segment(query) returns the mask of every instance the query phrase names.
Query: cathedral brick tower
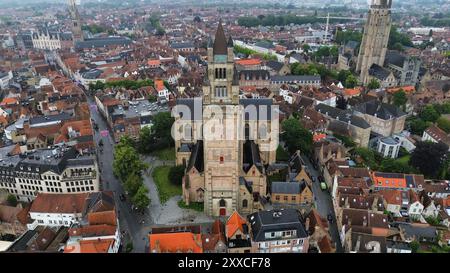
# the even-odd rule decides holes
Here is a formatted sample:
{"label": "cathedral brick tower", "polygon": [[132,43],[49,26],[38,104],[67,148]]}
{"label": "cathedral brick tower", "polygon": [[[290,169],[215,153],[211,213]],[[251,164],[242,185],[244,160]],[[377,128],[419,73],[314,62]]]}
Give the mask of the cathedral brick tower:
{"label": "cathedral brick tower", "polygon": [[[227,41],[221,22],[219,22],[213,45],[208,47],[208,80],[203,88],[204,99],[203,104],[203,115],[204,157],[205,197],[204,210],[209,215],[218,216],[231,214],[237,207],[239,188],[239,183],[241,152],[237,129],[240,123],[239,86],[234,71],[234,50],[231,36]],[[214,116],[219,109],[223,118],[218,119]]]}
{"label": "cathedral brick tower", "polygon": [[360,81],[365,85],[367,85],[369,81],[369,69],[374,64],[381,66],[383,66],[387,50],[391,25],[391,10],[392,0],[371,0],[371,3],[366,23],[364,28],[364,32],[357,62],[356,72],[360,73]]}

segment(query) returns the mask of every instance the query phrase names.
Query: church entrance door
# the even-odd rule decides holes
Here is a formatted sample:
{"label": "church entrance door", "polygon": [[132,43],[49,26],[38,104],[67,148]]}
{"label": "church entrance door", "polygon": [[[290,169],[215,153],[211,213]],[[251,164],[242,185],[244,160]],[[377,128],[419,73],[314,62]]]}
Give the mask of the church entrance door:
{"label": "church entrance door", "polygon": [[220,208],[219,214],[221,215],[219,216],[225,216],[226,214],[226,208]]}

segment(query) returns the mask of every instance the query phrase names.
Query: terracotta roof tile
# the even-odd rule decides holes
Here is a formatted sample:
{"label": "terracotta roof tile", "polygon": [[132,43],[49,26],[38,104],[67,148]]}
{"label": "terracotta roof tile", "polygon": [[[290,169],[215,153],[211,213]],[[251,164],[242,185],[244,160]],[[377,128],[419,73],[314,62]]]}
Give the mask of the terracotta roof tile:
{"label": "terracotta roof tile", "polygon": [[186,253],[190,252],[195,253],[203,253],[202,243],[202,239],[200,234],[194,234],[190,232],[182,232],[178,233],[173,233],[151,234],[149,236],[150,248],[150,252],[159,253],[178,253],[176,252]]}
{"label": "terracotta roof tile", "polygon": [[241,217],[237,211],[234,211],[227,221],[226,226],[226,234],[227,238],[231,238],[236,232],[236,231],[241,230],[239,231],[244,232],[243,225],[247,225],[245,224],[247,223],[245,219]]}

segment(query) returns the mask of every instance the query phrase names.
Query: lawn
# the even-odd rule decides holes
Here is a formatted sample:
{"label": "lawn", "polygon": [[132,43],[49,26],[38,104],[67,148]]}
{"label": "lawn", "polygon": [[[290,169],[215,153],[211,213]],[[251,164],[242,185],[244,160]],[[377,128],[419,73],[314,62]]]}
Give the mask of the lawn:
{"label": "lawn", "polygon": [[172,197],[175,196],[180,195],[182,194],[182,190],[181,186],[179,186],[172,184],[169,180],[168,175],[171,168],[170,166],[159,166],[154,169],[152,176],[157,187],[160,200],[161,203],[163,204]]}
{"label": "lawn", "polygon": [[175,159],[175,148],[173,147],[169,147],[161,150],[157,150],[151,154],[157,157],[161,160],[170,161],[174,161]]}
{"label": "lawn", "polygon": [[204,207],[203,203],[193,202],[192,202],[188,205],[182,200],[181,199],[178,203],[178,205],[180,208],[187,209],[191,209],[196,211],[203,212],[204,208]]}
{"label": "lawn", "polygon": [[397,159],[397,160],[399,163],[408,164],[409,164],[409,160],[411,156],[410,155],[406,155],[404,156]]}

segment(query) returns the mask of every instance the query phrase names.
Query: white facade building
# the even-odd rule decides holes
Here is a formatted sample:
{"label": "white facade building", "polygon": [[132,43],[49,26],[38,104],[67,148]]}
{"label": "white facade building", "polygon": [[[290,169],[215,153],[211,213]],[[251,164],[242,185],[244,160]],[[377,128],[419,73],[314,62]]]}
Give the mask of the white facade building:
{"label": "white facade building", "polygon": [[400,148],[400,142],[395,139],[391,137],[383,137],[385,138],[381,138],[378,140],[377,151],[385,157],[394,158],[394,159],[398,157],[398,155]]}

